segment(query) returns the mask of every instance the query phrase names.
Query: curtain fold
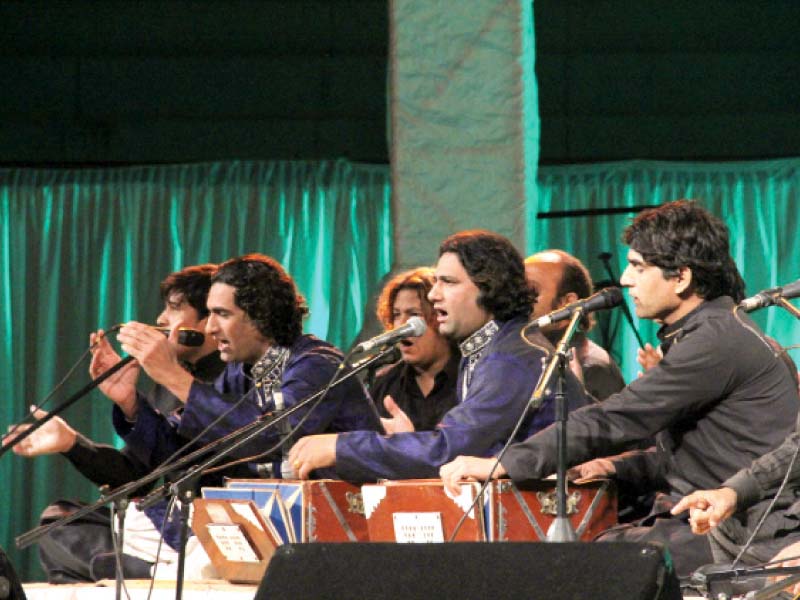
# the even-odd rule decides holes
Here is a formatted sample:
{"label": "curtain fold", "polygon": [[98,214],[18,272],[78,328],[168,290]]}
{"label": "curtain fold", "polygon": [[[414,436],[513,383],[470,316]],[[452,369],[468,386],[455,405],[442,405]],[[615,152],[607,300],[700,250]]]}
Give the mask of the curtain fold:
{"label": "curtain fold", "polygon": [[[797,215],[800,204],[800,159],[783,159],[766,161],[722,163],[687,163],[644,161],[550,167],[540,167],[538,216],[535,222],[537,248],[562,248],[584,261],[595,279],[602,280],[608,276],[598,255],[602,252],[612,252],[612,266],[617,279],[624,268],[627,249],[621,241],[622,231],[636,213],[601,214],[547,218],[550,212],[593,210],[599,213],[606,209],[652,205],[683,198],[695,199],[727,224],[731,233],[731,252],[746,282],[748,294],[796,280],[800,275],[800,222]],[[639,370],[635,357],[637,342],[631,329],[622,319],[621,311],[613,311],[612,316],[598,314],[601,326],[593,337],[610,341],[613,355],[621,362],[626,380],[634,378]],[[768,334],[785,346],[800,343],[800,323],[782,309],[769,307],[752,315]],[[633,318],[646,341],[655,341],[656,325]],[[794,350],[795,361],[800,358]]]}
{"label": "curtain fold", "polygon": [[[387,167],[354,164],[343,161],[315,162],[238,162],[84,170],[0,169],[0,264],[2,268],[2,355],[0,383],[4,396],[1,412],[3,426],[20,421],[29,405],[41,400],[86,349],[90,331],[133,319],[152,323],[161,309],[158,285],[165,275],[186,265],[220,261],[249,252],[261,252],[277,258],[293,276],[311,309],[304,329],[346,349],[362,327],[364,305],[392,264],[392,247],[389,173]],[[6,517],[0,523],[0,544],[8,550],[25,577],[40,575],[34,551],[15,554],[12,538],[35,525],[39,512],[58,495],[94,500],[97,492],[59,457],[23,459],[9,455],[0,460],[0,504]],[[100,442],[119,443],[110,431],[110,401],[95,391],[64,415],[77,430]],[[60,401],[89,381],[86,362],[55,397]]]}

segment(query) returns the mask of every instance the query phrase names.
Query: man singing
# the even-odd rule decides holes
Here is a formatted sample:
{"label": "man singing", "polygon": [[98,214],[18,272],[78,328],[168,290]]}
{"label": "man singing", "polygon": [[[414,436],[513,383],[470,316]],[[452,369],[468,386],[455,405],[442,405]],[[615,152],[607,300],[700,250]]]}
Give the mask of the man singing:
{"label": "man singing", "polygon": [[[378,300],[377,313],[380,320],[387,330],[402,326],[412,317],[421,317],[427,322],[427,328],[421,336],[402,340],[398,345],[402,361],[382,370],[371,387],[370,392],[384,419],[404,420],[408,431],[433,430],[447,411],[457,404],[456,387],[459,360],[452,342],[439,333],[433,307],[427,296],[433,286],[433,270],[429,268],[419,268],[398,274],[385,285]],[[396,421],[388,420],[385,425],[388,434],[396,431],[388,431]]]}
{"label": "man singing", "polygon": [[[206,444],[258,419],[266,413],[293,406],[320,390],[330,381],[342,359],[342,353],[330,344],[302,332],[302,319],[308,310],[292,279],[276,261],[264,255],[252,254],[229,260],[221,264],[209,291],[207,305],[209,312],[206,333],[214,339],[226,368],[213,384],[199,381],[183,370],[159,333],[138,323],[129,324],[122,328],[118,336],[124,350],[135,357],[152,379],[168,388],[182,404],[182,410],[166,418],[141,402],[116,402],[115,425],[119,434],[141,457],[159,463],[191,439],[196,444]],[[295,438],[312,433],[377,428],[377,419],[370,410],[365,390],[354,378],[330,389],[322,403],[311,410],[309,405],[288,418],[288,433]],[[278,443],[288,443],[278,428],[271,428],[235,452],[235,456],[266,462],[265,468],[275,477],[287,476]]]}
{"label": "man singing", "polygon": [[[380,478],[397,479],[435,477],[440,465],[465,452],[486,456],[498,451],[510,436],[516,422],[522,417],[542,369],[542,364],[553,348],[539,332],[522,336],[535,295],[525,281],[522,257],[507,239],[494,233],[479,230],[461,232],[446,239],[440,246],[434,284],[428,296],[433,305],[440,333],[459,344],[462,357],[458,380],[458,405],[445,414],[435,430],[397,433],[390,436],[364,431],[332,435],[310,436],[299,441],[292,449],[289,459],[301,477],[308,477],[314,469],[335,465],[339,476],[350,481],[372,481]],[[518,437],[522,439],[552,422],[554,418],[553,397],[549,394],[540,408],[526,415]],[[583,406],[588,399],[578,381],[569,373],[566,388],[571,407]]]}

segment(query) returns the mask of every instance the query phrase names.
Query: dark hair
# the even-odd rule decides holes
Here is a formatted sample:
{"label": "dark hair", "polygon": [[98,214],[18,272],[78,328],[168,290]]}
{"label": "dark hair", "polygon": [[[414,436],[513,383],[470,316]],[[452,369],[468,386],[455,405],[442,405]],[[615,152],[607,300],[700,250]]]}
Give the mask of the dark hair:
{"label": "dark hair", "polygon": [[433,286],[433,269],[426,267],[422,267],[403,272],[390,279],[383,288],[377,302],[376,315],[386,329],[393,327],[393,309],[398,293],[403,290],[410,290],[416,293],[419,298],[426,321],[431,321],[433,313],[432,305],[427,297]]}
{"label": "dark hair", "polygon": [[211,282],[227,284],[235,288],[234,300],[236,305],[241,308],[254,323],[261,334],[276,344],[286,347],[291,346],[302,333],[302,319],[308,312],[303,296],[297,291],[295,283],[279,263],[270,257],[259,254],[250,254],[230,259],[221,264],[217,273]]}
{"label": "dark hair", "polygon": [[212,279],[217,271],[217,265],[210,264],[190,266],[169,275],[160,283],[160,297],[165,303],[173,293],[181,294],[184,301],[188,302],[190,306],[196,310],[200,319],[205,318],[209,313],[207,306],[207,298]]}
{"label": "dark hair", "polygon": [[722,221],[691,200],[678,200],[644,211],[637,216],[623,234],[623,241],[641,255],[646,262],[660,267],[665,278],[675,277],[681,267],[691,268],[693,292],[707,301],[726,294],[738,303],[744,298],[744,282],[730,254],[728,229]]}
{"label": "dark hair", "polygon": [[503,321],[522,316],[526,318],[530,315],[537,293],[526,283],[523,258],[507,238],[487,230],[468,230],[451,235],[442,242],[439,249],[439,255],[446,253],[456,254],[471,280],[479,288],[478,305],[489,312],[497,319]]}
{"label": "dark hair", "polygon": [[[593,284],[590,273],[583,263],[574,256],[560,249],[548,249],[533,255],[525,260],[528,264],[537,262],[536,257],[540,255],[551,254],[558,257],[558,261],[547,261],[562,266],[560,279],[556,291],[556,300],[571,292],[576,294],[580,298],[585,298],[593,294]],[[594,324],[593,314],[588,312],[583,314],[580,320],[580,325],[583,331],[590,331]]]}

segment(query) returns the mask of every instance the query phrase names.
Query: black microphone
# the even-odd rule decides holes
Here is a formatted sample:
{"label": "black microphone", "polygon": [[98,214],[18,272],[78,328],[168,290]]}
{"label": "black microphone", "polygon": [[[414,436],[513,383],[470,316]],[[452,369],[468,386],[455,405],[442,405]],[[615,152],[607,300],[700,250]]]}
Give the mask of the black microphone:
{"label": "black microphone", "polygon": [[570,318],[576,310],[581,309],[586,313],[615,307],[619,305],[623,302],[623,298],[621,290],[617,287],[609,287],[598,292],[587,298],[578,300],[548,314],[533,320],[532,324],[540,328],[562,320]]}
{"label": "black microphone", "polygon": [[353,352],[367,352],[375,348],[396,343],[402,339],[410,337],[419,337],[426,331],[427,326],[423,318],[417,316],[413,316],[403,325],[379,335],[359,344],[354,348]]}
{"label": "black microphone", "polygon": [[[200,331],[185,327],[180,327],[178,330],[178,334],[177,343],[184,346],[191,347],[197,347],[202,346],[205,340],[204,334]],[[164,327],[153,327],[168,337],[172,331],[168,328]]]}
{"label": "black microphone", "polygon": [[748,312],[776,304],[782,298],[787,300],[800,296],[800,279],[784,286],[767,289],[760,292],[740,302],[739,307]]}

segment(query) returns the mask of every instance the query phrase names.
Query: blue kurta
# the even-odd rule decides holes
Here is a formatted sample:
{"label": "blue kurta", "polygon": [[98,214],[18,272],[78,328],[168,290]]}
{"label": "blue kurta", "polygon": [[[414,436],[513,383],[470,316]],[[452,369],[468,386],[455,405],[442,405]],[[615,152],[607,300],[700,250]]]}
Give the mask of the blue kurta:
{"label": "blue kurta", "polygon": [[[543,359],[550,355],[552,347],[538,331],[523,341],[519,332],[527,322],[523,317],[499,324],[499,329],[484,348],[473,370],[465,393],[463,383],[467,368],[466,359],[462,359],[457,388],[459,404],[447,412],[434,431],[411,432],[385,436],[373,431],[356,431],[339,435],[336,448],[336,468],[339,476],[350,481],[372,481],[380,478],[397,479],[437,477],[439,467],[460,455],[490,456],[498,452],[509,437],[532,394],[543,368]],[[514,441],[521,441],[553,422],[555,383],[551,383],[544,401],[539,409],[528,414]],[[569,371],[565,388],[570,410],[583,406],[589,402],[581,385]]]}
{"label": "blue kurta", "polygon": [[[212,442],[274,410],[274,399],[269,395],[263,396],[246,373],[246,366],[240,363],[229,363],[212,385],[194,381],[183,412],[165,417],[151,409],[147,403],[140,401],[135,423],[129,423],[115,405],[114,422],[116,430],[139,460],[151,465],[159,464],[188,441],[197,438],[196,446]],[[369,407],[366,391],[354,377],[330,390],[321,404],[308,415],[308,407],[300,410],[288,418],[292,431],[304,415],[309,416],[294,434],[294,438],[314,433],[339,432],[357,429],[377,429],[377,419]],[[331,345],[310,335],[303,335],[293,344],[280,380],[280,388],[286,408],[290,408],[322,388],[329,382],[342,359],[342,353]],[[277,428],[270,428],[254,440],[233,453],[231,457],[244,457],[263,452],[273,447],[281,437]],[[238,406],[208,430],[204,431],[211,423],[242,399]],[[260,459],[259,462],[280,461],[278,452],[269,459]]]}

